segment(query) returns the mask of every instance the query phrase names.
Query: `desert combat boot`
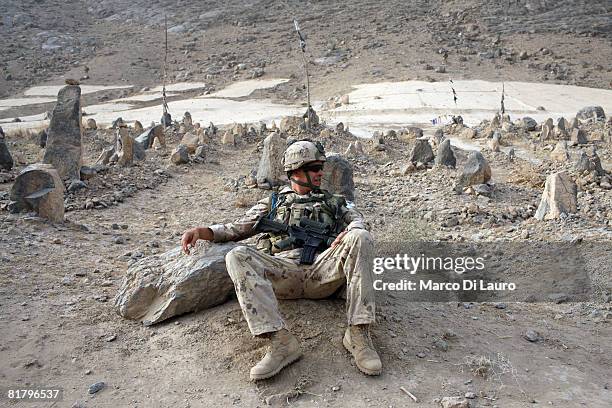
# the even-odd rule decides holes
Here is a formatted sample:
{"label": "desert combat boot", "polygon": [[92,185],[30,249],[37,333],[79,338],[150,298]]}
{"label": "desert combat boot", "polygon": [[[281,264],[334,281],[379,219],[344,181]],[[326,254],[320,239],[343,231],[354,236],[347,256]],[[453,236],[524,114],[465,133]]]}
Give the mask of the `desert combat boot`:
{"label": "desert combat boot", "polygon": [[288,365],[298,360],[302,355],[299,343],[295,336],[286,329],[282,329],[269,335],[271,343],[266,354],[261,361],[250,369],[250,380],[259,380],[269,378],[275,375]]}
{"label": "desert combat boot", "polygon": [[347,327],[343,340],[344,347],[352,354],[355,359],[356,364],[359,370],[368,375],[379,375],[382,370],[382,363],[378,354],[373,345],[369,331],[369,325],[355,325]]}

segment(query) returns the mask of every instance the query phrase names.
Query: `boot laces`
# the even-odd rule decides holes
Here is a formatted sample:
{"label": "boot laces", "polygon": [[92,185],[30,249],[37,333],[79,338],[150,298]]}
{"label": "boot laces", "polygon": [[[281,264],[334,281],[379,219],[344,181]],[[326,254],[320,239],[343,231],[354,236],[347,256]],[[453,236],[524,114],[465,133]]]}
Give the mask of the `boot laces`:
{"label": "boot laces", "polygon": [[352,338],[354,345],[360,348],[372,348],[373,350],[373,345],[368,326],[366,325],[357,325],[351,327],[351,332]]}

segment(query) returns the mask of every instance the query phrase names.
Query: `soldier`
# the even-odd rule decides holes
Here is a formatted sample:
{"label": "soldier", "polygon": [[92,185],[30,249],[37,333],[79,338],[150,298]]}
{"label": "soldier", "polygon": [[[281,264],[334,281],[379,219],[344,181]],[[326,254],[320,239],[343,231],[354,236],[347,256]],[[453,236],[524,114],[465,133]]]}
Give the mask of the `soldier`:
{"label": "soldier", "polygon": [[181,244],[186,254],[199,238],[215,242],[238,241],[255,235],[254,225],[262,216],[290,225],[298,224],[303,216],[332,226],[338,236],[328,249],[318,254],[313,265],[303,265],[299,263],[301,248],[286,248],[279,250],[275,243],[286,238],[286,235],[264,234],[258,238],[257,247],[239,246],[231,250],[226,256],[227,269],[234,284],[237,297],[251,333],[269,339],[270,345],[263,359],[250,370],[251,380],[270,378],[301,357],[299,342],[289,329],[279,310],[277,299],[319,299],[328,297],[346,287],[346,309],[348,324],[343,340],[344,347],[352,354],[359,370],[368,375],[380,375],[382,363],[372,343],[369,331],[370,326],[375,320],[375,309],[372,266],[373,258],[373,241],[362,215],[353,208],[348,208],[344,198],[320,189],[324,164],[326,160],[324,149],[320,143],[303,140],[291,144],[285,151],[283,164],[292,185],[260,201],[236,222],[189,229],[183,234]]}

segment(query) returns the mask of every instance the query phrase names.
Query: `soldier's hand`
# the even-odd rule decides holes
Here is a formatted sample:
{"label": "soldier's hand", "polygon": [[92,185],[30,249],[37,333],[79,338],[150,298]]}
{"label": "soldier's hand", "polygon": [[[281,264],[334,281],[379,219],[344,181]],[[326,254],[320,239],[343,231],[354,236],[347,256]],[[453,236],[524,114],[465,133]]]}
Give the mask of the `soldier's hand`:
{"label": "soldier's hand", "polygon": [[193,247],[196,243],[199,238],[198,230],[197,228],[193,228],[188,230],[182,235],[181,242],[182,249],[185,254],[190,254],[189,247]]}
{"label": "soldier's hand", "polygon": [[336,247],[342,240],[347,233],[349,231],[342,231],[336,238],[332,244],[331,245],[332,248]]}

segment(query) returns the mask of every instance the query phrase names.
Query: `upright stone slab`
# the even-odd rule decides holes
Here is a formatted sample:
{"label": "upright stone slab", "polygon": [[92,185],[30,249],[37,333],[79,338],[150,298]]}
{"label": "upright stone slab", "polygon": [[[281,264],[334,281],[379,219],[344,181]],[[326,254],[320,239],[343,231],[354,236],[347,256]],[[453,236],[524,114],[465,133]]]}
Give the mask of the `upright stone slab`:
{"label": "upright stone slab", "polygon": [[446,139],[441,143],[439,149],[438,147],[437,155],[435,159],[435,164],[438,166],[445,166],[455,168],[456,164],[456,158],[453,151],[451,147],[450,139]]}
{"label": "upright stone slab", "polygon": [[419,162],[425,164],[433,160],[434,160],[434,154],[432,149],[428,141],[424,139],[417,139],[413,148],[410,154],[410,161],[415,164]]}
{"label": "upright stone slab", "polygon": [[118,131],[117,146],[116,150],[118,157],[117,161],[117,165],[124,167],[132,166],[133,162],[133,145],[134,141],[129,134],[127,127],[121,127]]}
{"label": "upright stone slab", "polygon": [[264,140],[263,152],[259,164],[256,177],[257,183],[259,185],[265,185],[272,187],[286,183],[287,178],[283,169],[282,160],[286,144],[286,142],[277,131],[267,136]]}
{"label": "upright stone slab", "polygon": [[43,159],[43,163],[50,164],[56,169],[62,179],[79,179],[80,169],[82,162],[82,146],[81,111],[80,102],[81,90],[78,85],[71,85],[63,87],[59,92],[57,102],[55,106],[47,133],[48,133],[46,148]]}
{"label": "upright stone slab", "polygon": [[227,272],[225,261],[225,255],[238,244],[232,242],[221,244],[214,244],[200,241],[196,248],[192,249],[192,255],[184,255],[179,247],[159,255],[154,255],[143,259],[130,266],[115,299],[115,306],[118,313],[125,318],[140,321],[145,325],[156,324],[172,317],[216,306],[226,301],[234,291],[233,283]]}
{"label": "upright stone slab", "polygon": [[472,185],[483,184],[487,182],[491,179],[491,169],[488,163],[482,154],[477,151],[472,151],[469,155],[467,160],[458,179],[457,186],[461,188]]}
{"label": "upright stone slab", "polygon": [[22,170],[15,181],[11,189],[9,210],[14,213],[25,211],[35,211],[40,217],[48,219],[53,222],[63,222],[64,218],[64,185],[59,174],[51,165],[47,164],[36,163],[29,166]]}
{"label": "upright stone slab", "polygon": [[327,156],[327,160],[324,166],[324,171],[321,188],[329,191],[334,194],[341,194],[349,201],[354,201],[355,197],[354,189],[353,170],[350,162],[345,159],[337,153],[332,153]]}
{"label": "upright stone slab", "polygon": [[568,214],[577,212],[577,186],[568,174],[564,172],[561,172],[552,174],[547,177],[541,201],[534,217],[539,220],[549,220],[559,218],[562,213]]}
{"label": "upright stone slab", "polygon": [[14,162],[11,155],[6,143],[5,134],[0,126],[0,168],[8,171],[12,169]]}
{"label": "upright stone slab", "polygon": [[552,152],[551,153],[551,158],[553,161],[560,162],[566,162],[570,159],[566,141],[559,141]]}
{"label": "upright stone slab", "polygon": [[158,125],[156,126],[152,126],[149,130],[145,131],[135,138],[135,141],[141,145],[145,150],[152,147],[155,139],[160,139],[160,142],[163,142],[162,145],[165,145],[165,141],[163,125]]}
{"label": "upright stone slab", "polygon": [[581,129],[575,128],[573,129],[572,130],[571,135],[570,137],[572,142],[576,144],[584,144],[588,143],[588,141],[585,132]]}

